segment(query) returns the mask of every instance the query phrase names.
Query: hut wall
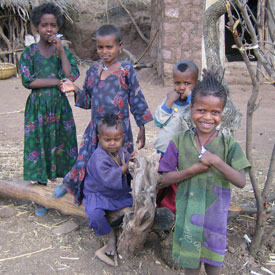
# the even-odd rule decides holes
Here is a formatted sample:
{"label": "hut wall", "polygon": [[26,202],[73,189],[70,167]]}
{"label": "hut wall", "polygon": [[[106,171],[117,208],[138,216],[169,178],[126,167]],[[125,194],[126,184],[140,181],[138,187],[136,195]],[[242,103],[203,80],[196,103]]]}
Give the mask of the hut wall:
{"label": "hut wall", "polygon": [[157,71],[159,75],[163,80],[163,85],[171,85],[172,73],[173,65],[180,60],[185,59],[191,59],[201,68],[202,36],[203,1],[204,0],[152,0],[151,3],[152,27],[151,32],[151,38],[158,28],[160,30],[157,38],[151,49],[151,56],[156,62]]}

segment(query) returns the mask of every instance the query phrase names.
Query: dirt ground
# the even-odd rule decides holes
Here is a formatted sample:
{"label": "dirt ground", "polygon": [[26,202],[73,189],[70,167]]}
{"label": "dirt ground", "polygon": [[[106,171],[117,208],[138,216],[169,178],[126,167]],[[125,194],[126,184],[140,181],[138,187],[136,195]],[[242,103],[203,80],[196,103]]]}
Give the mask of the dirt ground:
{"label": "dirt ground", "polygon": [[[180,270],[172,270],[163,262],[159,254],[160,249],[159,245],[160,241],[155,233],[150,234],[143,250],[133,260],[126,262],[122,259],[118,268],[111,268],[94,257],[94,251],[102,246],[102,241],[89,230],[85,218],[66,216],[55,210],[49,210],[48,214],[42,217],[35,216],[33,205],[29,202],[25,202],[4,198],[0,198],[0,257],[0,274],[106,274],[166,274],[171,275],[184,273]],[[24,107],[29,91],[22,87],[20,78],[13,77],[5,80],[0,80],[1,99],[0,104],[0,179],[6,179],[14,181],[22,180],[23,125],[24,119]],[[262,251],[256,261],[249,256],[246,242],[243,236],[248,233],[249,237],[253,233],[254,217],[246,215],[228,221],[228,248],[222,273],[227,275],[232,274],[250,274],[253,270],[257,274],[269,274],[261,269],[263,266],[275,274],[275,266],[270,264],[271,255],[274,257],[274,237]],[[275,131],[274,118],[275,89],[269,86],[264,86],[261,90],[262,101],[255,115],[253,136],[254,144],[255,165],[257,169],[257,176],[261,187],[266,177],[270,156],[274,142]],[[153,113],[170,88],[160,86],[154,71],[144,68],[138,75],[146,98]],[[230,86],[233,100],[243,114],[243,120],[241,128],[236,132],[236,138],[244,148],[245,142],[245,107],[252,88],[248,85],[238,85]],[[254,206],[253,191],[248,179],[244,190],[233,189],[232,203],[239,206]],[[74,107],[73,96],[69,95],[77,127],[77,135],[79,143],[90,118],[90,111]],[[151,158],[156,155],[153,145],[158,130],[151,121],[146,127],[146,147],[142,152]],[[72,219],[79,227],[75,230],[66,234],[58,235],[54,234],[56,227]],[[87,66],[81,65],[81,78],[76,83],[82,86]],[[137,129],[133,122],[133,130],[136,137]],[[274,220],[269,220],[270,227],[274,226]]]}

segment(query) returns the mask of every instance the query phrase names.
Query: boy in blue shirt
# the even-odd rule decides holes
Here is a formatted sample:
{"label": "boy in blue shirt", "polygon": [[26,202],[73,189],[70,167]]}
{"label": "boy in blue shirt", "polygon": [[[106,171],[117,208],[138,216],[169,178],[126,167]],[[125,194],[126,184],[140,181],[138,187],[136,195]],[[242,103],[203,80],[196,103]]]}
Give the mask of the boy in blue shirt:
{"label": "boy in blue shirt", "polygon": [[[154,122],[156,126],[160,128],[157,138],[154,145],[158,152],[163,156],[172,137],[177,133],[189,129],[188,119],[190,116],[190,111],[191,89],[194,87],[198,80],[198,75],[199,71],[197,66],[192,60],[182,60],[175,65],[173,69],[173,76],[174,90],[168,92],[167,96],[162,103],[157,109],[154,116]],[[160,190],[157,197],[157,204],[161,207],[166,207],[175,213],[176,212],[175,201],[177,187],[176,185],[172,185],[167,188]]]}

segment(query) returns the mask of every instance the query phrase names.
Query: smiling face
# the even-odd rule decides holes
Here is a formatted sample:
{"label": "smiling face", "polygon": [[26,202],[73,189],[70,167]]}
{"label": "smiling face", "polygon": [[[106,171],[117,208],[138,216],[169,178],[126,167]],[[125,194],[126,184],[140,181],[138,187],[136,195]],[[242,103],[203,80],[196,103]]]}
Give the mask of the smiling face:
{"label": "smiling face", "polygon": [[103,62],[107,67],[116,62],[116,61],[118,54],[122,47],[122,42],[118,43],[115,35],[107,35],[105,36],[97,36],[96,39],[97,52]]}
{"label": "smiling face", "polygon": [[37,29],[40,35],[40,38],[45,41],[49,41],[48,40],[51,35],[55,35],[58,33],[59,27],[57,21],[56,16],[52,14],[45,14],[41,16],[39,25],[38,25]]}
{"label": "smiling face", "polygon": [[207,135],[207,134],[211,135],[214,129],[220,124],[222,116],[222,112],[224,107],[224,99],[219,97],[216,97],[211,95],[203,96],[197,95],[194,104],[191,104],[190,109],[191,107],[191,112],[193,121],[196,127],[196,129],[199,135]]}
{"label": "smiling face", "polygon": [[181,101],[185,101],[187,97],[191,94],[191,90],[195,85],[197,81],[197,74],[194,70],[190,69],[185,70],[187,71],[182,72],[178,70],[174,70],[173,75],[174,88],[177,93],[181,95],[180,96],[179,100]]}
{"label": "smiling face", "polygon": [[99,131],[98,137],[102,148],[106,151],[110,153],[116,153],[122,146],[124,136],[123,132],[122,127],[118,126],[114,126],[110,127],[111,126],[102,125]]}

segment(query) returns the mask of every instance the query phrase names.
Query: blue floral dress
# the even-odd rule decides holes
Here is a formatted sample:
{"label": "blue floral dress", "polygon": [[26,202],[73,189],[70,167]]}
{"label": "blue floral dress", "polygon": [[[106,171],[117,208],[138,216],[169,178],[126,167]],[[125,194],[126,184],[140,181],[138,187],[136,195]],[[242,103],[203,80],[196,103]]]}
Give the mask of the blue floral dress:
{"label": "blue floral dress", "polygon": [[74,195],[76,204],[80,204],[83,197],[83,183],[86,172],[86,167],[88,160],[96,148],[98,142],[97,137],[96,126],[99,119],[106,113],[113,113],[123,120],[125,137],[124,140],[124,147],[129,153],[133,152],[133,138],[129,114],[131,111],[138,126],[144,125],[153,119],[152,115],[149,109],[139,84],[136,73],[131,63],[126,62],[122,62],[119,69],[115,71],[104,80],[100,80],[100,72],[101,65],[98,64],[91,67],[87,71],[83,90],[78,90],[75,97],[76,106],[86,109],[91,109],[91,121],[86,129],[81,143],[77,161],[69,173],[65,177],[63,181],[65,185]]}

